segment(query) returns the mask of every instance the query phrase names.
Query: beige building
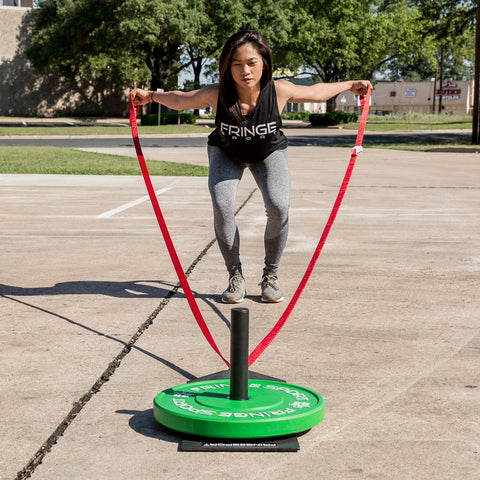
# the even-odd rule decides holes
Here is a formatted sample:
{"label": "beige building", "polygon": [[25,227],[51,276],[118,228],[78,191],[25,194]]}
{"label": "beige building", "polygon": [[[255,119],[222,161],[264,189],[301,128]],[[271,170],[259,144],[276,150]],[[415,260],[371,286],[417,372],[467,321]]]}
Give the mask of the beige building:
{"label": "beige building", "polygon": [[32,8],[34,1],[32,0],[0,0],[0,6],[1,6],[21,7],[26,8]]}
{"label": "beige building", "polygon": [[[371,112],[378,115],[403,114],[411,112],[424,114],[439,113],[440,94],[442,98],[441,110],[443,114],[456,115],[471,115],[473,109],[474,85],[473,81],[446,81],[441,89],[438,83],[434,93],[434,81],[418,82],[380,82],[376,83],[372,92],[371,105]],[[336,98],[336,110],[343,111],[359,112],[359,98],[351,92],[343,92]],[[326,102],[321,103],[287,104],[285,111],[292,112],[305,111],[309,112],[326,113]],[[307,80],[292,80],[299,84],[312,84]]]}
{"label": "beige building", "polygon": [[[17,116],[22,117],[43,116],[47,117],[60,116],[97,116],[101,115],[124,116],[128,115],[128,102],[124,92],[114,93],[106,95],[102,92],[97,92],[92,89],[86,91],[79,88],[75,90],[55,75],[40,75],[35,72],[22,52],[25,43],[28,39],[29,32],[28,27],[33,0],[0,0],[0,116]],[[102,105],[97,99],[102,96]]]}
{"label": "beige building", "polygon": [[22,3],[30,5],[24,7],[20,7],[16,5],[19,1],[0,0],[0,61],[2,62],[7,59],[12,60],[18,47],[18,39],[17,37],[22,19],[32,6],[32,0],[21,2]]}
{"label": "beige building", "polygon": [[[371,107],[372,113],[380,115],[397,114],[404,114],[410,112],[425,114],[438,113],[440,99],[442,95],[442,113],[452,115],[471,115],[473,109],[474,81],[445,81],[441,89],[439,84],[434,89],[434,81],[430,82],[377,82],[372,92]],[[337,97],[337,110],[353,111],[358,109],[358,98],[350,92],[345,92]]]}
{"label": "beige building", "polygon": [[32,70],[26,58],[22,53],[22,43],[29,37],[27,28],[29,15],[33,2],[24,0],[0,0],[0,116],[40,116],[52,114],[56,104],[51,93],[56,90],[53,85],[37,74]]}

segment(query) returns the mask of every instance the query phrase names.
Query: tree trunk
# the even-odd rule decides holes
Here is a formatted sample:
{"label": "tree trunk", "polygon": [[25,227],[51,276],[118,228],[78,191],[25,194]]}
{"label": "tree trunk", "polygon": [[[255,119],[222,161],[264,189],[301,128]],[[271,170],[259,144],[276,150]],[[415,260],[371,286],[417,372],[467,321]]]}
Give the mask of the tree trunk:
{"label": "tree trunk", "polygon": [[326,108],[327,112],[332,112],[336,110],[336,100],[337,96],[336,96],[327,100],[326,104]]}
{"label": "tree trunk", "polygon": [[[201,73],[203,65],[203,58],[199,58],[192,62],[192,64],[194,75],[194,88],[195,90],[200,88],[201,86]],[[201,115],[200,114],[199,109],[195,109],[193,113],[197,118]]]}
{"label": "tree trunk", "polygon": [[[147,58],[147,64],[151,72],[151,80],[150,87],[152,91],[156,91],[158,88],[162,88],[166,91],[177,88],[178,84],[178,71],[176,67],[171,67],[179,62],[181,52],[179,48],[175,48],[167,42],[163,47],[154,48],[152,55]],[[150,105],[150,110],[153,114],[158,112],[158,104],[155,102]],[[173,56],[171,52],[175,52]]]}

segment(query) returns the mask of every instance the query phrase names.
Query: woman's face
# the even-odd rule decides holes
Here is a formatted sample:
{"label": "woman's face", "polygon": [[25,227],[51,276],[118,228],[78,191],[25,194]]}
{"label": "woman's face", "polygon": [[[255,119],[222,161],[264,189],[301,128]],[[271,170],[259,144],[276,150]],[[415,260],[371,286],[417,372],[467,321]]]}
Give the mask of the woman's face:
{"label": "woman's face", "polygon": [[238,88],[246,89],[255,87],[260,84],[260,82],[263,72],[263,59],[261,55],[251,43],[245,43],[234,50],[234,51],[231,57],[230,68],[232,76]]}

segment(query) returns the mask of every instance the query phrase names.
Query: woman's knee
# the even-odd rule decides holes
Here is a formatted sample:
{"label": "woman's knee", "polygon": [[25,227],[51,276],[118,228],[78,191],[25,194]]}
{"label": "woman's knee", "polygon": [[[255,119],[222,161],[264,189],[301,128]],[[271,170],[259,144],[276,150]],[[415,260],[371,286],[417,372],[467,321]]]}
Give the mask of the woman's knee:
{"label": "woman's knee", "polygon": [[288,220],[289,210],[289,201],[286,202],[281,199],[280,200],[267,202],[266,201],[265,206],[267,217],[277,219],[283,223]]}
{"label": "woman's knee", "polygon": [[211,197],[214,214],[225,218],[226,217],[234,216],[235,212],[235,197],[230,195],[221,194],[217,194],[215,191],[211,191]]}

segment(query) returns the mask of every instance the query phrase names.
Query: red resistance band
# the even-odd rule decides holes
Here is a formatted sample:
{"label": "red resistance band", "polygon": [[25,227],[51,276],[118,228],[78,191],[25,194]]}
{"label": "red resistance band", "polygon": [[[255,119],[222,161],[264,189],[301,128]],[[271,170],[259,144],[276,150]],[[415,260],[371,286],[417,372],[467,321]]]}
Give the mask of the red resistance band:
{"label": "red resistance band", "polygon": [[[362,111],[359,128],[355,144],[352,150],[351,158],[337,197],[320,239],[304,275],[297,289],[284,312],[272,329],[253,351],[249,356],[249,367],[253,364],[278,334],[292,312],[312,273],[315,265],[322,250],[337,214],[348,186],[355,162],[358,155],[362,150],[362,144],[368,113],[371,91],[369,86],[366,97],[361,97],[360,102]],[[229,363],[224,357],[217,346],[201,314],[177,255],[152,185],[140,144],[136,119],[139,108],[133,105],[132,97],[130,95],[130,121],[133,139],[136,152],[150,199],[169,253],[181,285],[193,314],[202,332],[210,345],[229,368]]]}
{"label": "red resistance band", "polygon": [[193,314],[203,334],[211,346],[222,359],[229,368],[229,362],[223,356],[216,344],[202,316],[189,285],[168,230],[153,187],[151,181],[143,154],[140,144],[136,119],[139,108],[133,106],[132,96],[130,96],[129,104],[130,110],[130,121],[133,139],[137,156],[139,161],[143,176],[149,196],[170,256],[178,277]]}

